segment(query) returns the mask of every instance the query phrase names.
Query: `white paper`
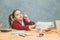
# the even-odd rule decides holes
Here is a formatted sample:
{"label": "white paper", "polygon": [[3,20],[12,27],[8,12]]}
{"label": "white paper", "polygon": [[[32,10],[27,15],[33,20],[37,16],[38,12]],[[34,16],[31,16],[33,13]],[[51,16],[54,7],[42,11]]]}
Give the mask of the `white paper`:
{"label": "white paper", "polygon": [[22,34],[26,33],[25,30],[16,30],[11,33],[13,34]]}

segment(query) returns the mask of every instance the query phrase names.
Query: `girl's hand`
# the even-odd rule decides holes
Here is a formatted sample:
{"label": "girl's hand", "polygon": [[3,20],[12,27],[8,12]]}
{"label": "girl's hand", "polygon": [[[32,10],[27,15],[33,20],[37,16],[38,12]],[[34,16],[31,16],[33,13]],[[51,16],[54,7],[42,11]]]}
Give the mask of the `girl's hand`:
{"label": "girl's hand", "polygon": [[26,14],[22,17],[24,17],[25,21],[30,22],[30,21],[27,15]]}
{"label": "girl's hand", "polygon": [[29,29],[35,29],[36,26],[35,25],[31,25],[30,24]]}

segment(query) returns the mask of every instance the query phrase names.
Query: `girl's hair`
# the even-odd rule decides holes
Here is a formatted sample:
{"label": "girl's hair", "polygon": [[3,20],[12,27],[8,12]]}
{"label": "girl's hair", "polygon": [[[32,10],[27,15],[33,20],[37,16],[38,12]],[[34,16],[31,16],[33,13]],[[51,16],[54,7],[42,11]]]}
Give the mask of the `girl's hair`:
{"label": "girl's hair", "polygon": [[9,15],[9,21],[8,19],[10,27],[12,23],[13,22],[13,18],[16,16],[14,15],[16,11],[20,11],[22,10],[16,9],[12,12],[13,13]]}

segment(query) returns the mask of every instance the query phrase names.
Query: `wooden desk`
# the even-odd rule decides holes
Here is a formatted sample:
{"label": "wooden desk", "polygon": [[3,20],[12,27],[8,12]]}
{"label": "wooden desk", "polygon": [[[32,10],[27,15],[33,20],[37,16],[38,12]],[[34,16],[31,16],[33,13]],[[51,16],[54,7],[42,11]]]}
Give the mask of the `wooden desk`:
{"label": "wooden desk", "polygon": [[33,35],[31,36],[22,37],[17,35],[11,34],[11,32],[0,32],[0,40],[60,40],[60,34],[59,34],[55,32],[50,32],[44,33],[44,36],[43,37],[39,37],[35,36],[39,33],[37,31],[33,30],[29,31],[26,31],[27,33],[31,33]]}

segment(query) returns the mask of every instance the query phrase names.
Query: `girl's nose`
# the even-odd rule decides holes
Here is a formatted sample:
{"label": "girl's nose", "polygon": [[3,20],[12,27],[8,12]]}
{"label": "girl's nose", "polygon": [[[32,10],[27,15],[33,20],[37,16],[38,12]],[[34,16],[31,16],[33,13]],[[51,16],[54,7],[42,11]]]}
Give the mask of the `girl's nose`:
{"label": "girl's nose", "polygon": [[20,17],[23,17],[23,15],[20,15]]}

